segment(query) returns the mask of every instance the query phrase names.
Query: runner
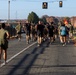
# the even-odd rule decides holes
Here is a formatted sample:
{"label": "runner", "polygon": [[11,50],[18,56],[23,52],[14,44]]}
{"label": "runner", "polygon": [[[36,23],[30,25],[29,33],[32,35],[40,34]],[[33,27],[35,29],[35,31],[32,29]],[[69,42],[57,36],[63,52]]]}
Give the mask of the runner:
{"label": "runner", "polygon": [[36,41],[36,31],[34,23],[32,26],[31,24],[31,39],[32,41]]}
{"label": "runner", "polygon": [[66,39],[67,33],[67,29],[64,23],[63,23],[60,28],[60,40],[63,46],[67,45],[66,44]]}
{"label": "runner", "polygon": [[54,29],[53,22],[51,22],[48,26],[48,30],[50,41],[50,43],[53,43],[54,41],[53,37],[54,35]]}
{"label": "runner", "polygon": [[5,30],[5,23],[2,23],[2,25],[0,31],[0,64],[1,62],[1,57],[3,53],[4,62],[6,65],[7,55],[8,42],[7,38],[9,37],[9,34],[7,30]]}
{"label": "runner", "polygon": [[21,24],[19,21],[18,24],[15,28],[17,33],[18,39],[19,42],[21,39],[21,27],[22,29]]}
{"label": "runner", "polygon": [[45,25],[43,35],[44,33],[43,37],[44,41],[48,38],[48,30],[47,25]]}
{"label": "runner", "polygon": [[31,24],[27,21],[25,25],[26,39],[27,43],[28,44],[29,44],[30,38],[31,28]]}
{"label": "runner", "polygon": [[42,22],[40,21],[39,21],[37,26],[37,30],[38,42],[38,46],[40,46],[42,42],[43,36],[44,26]]}
{"label": "runner", "polygon": [[70,42],[70,35],[69,37],[70,32],[70,28],[69,24],[67,25],[66,26],[67,30],[66,31],[67,35],[66,33],[66,39],[69,44]]}

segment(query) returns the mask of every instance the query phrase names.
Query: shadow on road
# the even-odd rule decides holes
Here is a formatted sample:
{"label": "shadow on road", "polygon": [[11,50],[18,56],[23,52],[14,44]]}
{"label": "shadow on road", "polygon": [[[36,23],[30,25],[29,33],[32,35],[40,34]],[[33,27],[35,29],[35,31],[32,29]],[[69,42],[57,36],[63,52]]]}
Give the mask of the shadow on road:
{"label": "shadow on road", "polygon": [[[40,47],[35,47],[30,54],[26,54],[21,59],[19,59],[19,62],[16,64],[15,65],[9,65],[13,67],[7,75],[17,75],[18,74],[18,75],[25,75],[26,74],[27,75],[28,74],[29,70],[33,66],[33,63],[34,63],[39,55],[43,53],[46,47],[48,47],[49,44],[47,40],[46,44],[43,42],[43,44]],[[22,70],[22,72],[20,72]],[[19,74],[19,72],[21,73]],[[19,71],[19,70],[21,70]],[[38,53],[37,52],[38,52]],[[16,61],[17,61],[17,60]]]}

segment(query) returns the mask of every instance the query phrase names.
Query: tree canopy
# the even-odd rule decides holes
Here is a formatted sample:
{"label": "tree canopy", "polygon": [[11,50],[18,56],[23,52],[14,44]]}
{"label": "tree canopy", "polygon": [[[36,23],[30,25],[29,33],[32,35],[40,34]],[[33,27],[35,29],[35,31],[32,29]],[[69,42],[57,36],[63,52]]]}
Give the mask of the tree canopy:
{"label": "tree canopy", "polygon": [[39,18],[35,12],[31,12],[31,14],[30,12],[28,16],[28,20],[30,23],[34,23],[34,24],[38,23],[39,19]]}

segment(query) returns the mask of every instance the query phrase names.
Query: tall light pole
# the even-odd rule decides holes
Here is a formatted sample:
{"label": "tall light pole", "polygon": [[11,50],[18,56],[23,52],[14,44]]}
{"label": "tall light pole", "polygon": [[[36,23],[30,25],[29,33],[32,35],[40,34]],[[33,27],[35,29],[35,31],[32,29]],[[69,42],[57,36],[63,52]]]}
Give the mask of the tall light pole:
{"label": "tall light pole", "polygon": [[8,23],[10,20],[10,0],[8,0]]}

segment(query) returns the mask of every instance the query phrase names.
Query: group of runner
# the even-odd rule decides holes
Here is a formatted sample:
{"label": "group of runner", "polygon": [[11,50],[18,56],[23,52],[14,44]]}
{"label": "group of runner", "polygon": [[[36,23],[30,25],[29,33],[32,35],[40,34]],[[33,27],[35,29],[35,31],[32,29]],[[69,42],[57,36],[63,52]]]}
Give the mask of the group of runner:
{"label": "group of runner", "polygon": [[41,21],[39,21],[38,24],[34,25],[35,24],[26,23],[25,26],[26,40],[28,44],[31,39],[34,40],[32,41],[37,40],[38,44],[38,46],[40,46],[42,42],[48,38],[49,36],[51,40],[49,41],[52,42],[53,42],[53,38],[54,32],[55,28],[54,30],[53,22],[50,24],[46,24],[46,25]]}
{"label": "group of runner", "polygon": [[[51,44],[55,41],[58,36],[60,38],[60,42],[64,47],[66,44],[68,40],[68,44],[69,42],[69,37],[70,39],[69,35],[74,32],[72,31],[71,32],[70,34],[70,30],[72,30],[74,29],[69,28],[72,26],[67,25],[62,22],[60,26],[55,24],[56,23],[52,22],[45,24],[41,21],[40,21],[35,25],[36,24],[32,24],[27,21],[25,24],[23,29],[24,29],[26,36],[26,41],[29,45],[30,41],[30,40],[35,41],[39,42],[38,43],[38,46],[41,46],[42,42],[48,39]],[[5,23],[2,23],[0,31],[0,64],[1,62],[2,51],[4,53],[3,55],[5,62],[4,60],[5,64],[7,59],[7,54],[8,42],[9,34],[7,30],[5,30]],[[18,37],[19,40],[21,40],[21,26],[22,28],[20,21],[16,27],[15,27]],[[72,38],[72,35],[71,36]]]}
{"label": "group of runner", "polygon": [[37,22],[39,23],[35,25],[36,24],[32,24],[27,21],[25,25],[25,26],[26,40],[28,44],[30,41],[31,40],[37,40],[38,44],[39,47],[42,43],[44,41],[47,39],[49,39],[49,42],[52,43],[53,43],[58,36],[59,36],[60,40],[60,42],[64,45],[62,46],[66,45],[67,40],[69,44],[70,27],[70,26],[67,25],[62,22],[60,26],[57,25],[53,22],[52,22],[45,24],[41,21]]}

